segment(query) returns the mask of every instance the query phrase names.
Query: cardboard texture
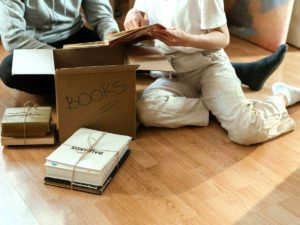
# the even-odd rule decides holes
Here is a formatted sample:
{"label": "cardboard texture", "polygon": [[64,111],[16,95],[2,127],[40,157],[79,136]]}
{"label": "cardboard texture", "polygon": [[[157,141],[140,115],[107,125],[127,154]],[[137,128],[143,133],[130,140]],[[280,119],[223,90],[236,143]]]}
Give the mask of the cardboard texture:
{"label": "cardboard texture", "polygon": [[288,43],[293,45],[296,47],[300,48],[300,0],[295,0],[291,21],[291,22],[288,35]]}
{"label": "cardboard texture", "polygon": [[124,65],[125,54],[122,48],[96,48],[94,49],[78,49],[55,51],[55,60],[57,68],[55,79],[56,87],[56,101],[58,120],[59,138],[60,142],[65,140],[81,127],[86,127],[92,129],[127,135],[135,138],[136,134],[135,84],[135,72],[138,66],[134,65]]}
{"label": "cardboard texture", "polygon": [[[55,70],[53,58],[53,51],[49,51],[48,49],[36,49],[35,51],[31,52],[30,57],[28,56],[28,52],[20,49],[15,49],[14,52],[13,58],[14,58],[12,65],[12,75],[38,75],[42,73],[43,74],[51,75],[55,73]],[[32,64],[32,62],[37,62],[39,63]],[[28,65],[32,65],[33,66],[28,66]]]}
{"label": "cardboard texture", "polygon": [[141,70],[155,70],[169,72],[175,72],[172,66],[163,53],[158,50],[160,49],[150,46],[131,46],[127,48],[127,56],[128,64],[135,65],[140,65],[138,69]]}
{"label": "cardboard texture", "polygon": [[229,29],[232,34],[254,43],[269,50],[274,51],[282,44],[286,42],[287,38],[288,30],[291,18],[294,0],[249,0],[245,1],[241,0],[225,0],[224,3],[227,16]]}
{"label": "cardboard texture", "polygon": [[[160,70],[164,71],[168,70],[173,71],[173,69],[166,57],[152,47],[145,48],[139,47],[127,52],[121,47],[95,47],[93,48],[63,49],[48,50],[53,52],[54,61],[56,70],[55,74],[56,96],[56,105],[58,121],[59,141],[63,142],[77,130],[82,127],[130,136],[136,138],[136,115],[135,100],[136,70]],[[36,50],[21,50],[27,52],[28,58]],[[40,62],[36,61],[23,66],[31,67]],[[40,76],[47,73],[40,72]],[[18,66],[18,61],[13,65]]]}
{"label": "cardboard texture", "polygon": [[3,137],[23,137],[25,131],[25,136],[30,137],[44,136],[48,133],[50,129],[51,115],[51,107],[39,107],[27,109],[31,111],[26,112],[27,108],[21,107],[16,108],[7,108],[4,113],[1,123],[2,128],[1,135]]}

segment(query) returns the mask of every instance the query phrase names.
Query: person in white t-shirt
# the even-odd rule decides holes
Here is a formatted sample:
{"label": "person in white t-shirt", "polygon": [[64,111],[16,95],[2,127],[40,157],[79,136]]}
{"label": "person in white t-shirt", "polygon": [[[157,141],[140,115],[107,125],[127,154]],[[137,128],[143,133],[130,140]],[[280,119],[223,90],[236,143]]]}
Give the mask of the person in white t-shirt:
{"label": "person in white t-shirt", "polygon": [[[264,85],[267,80],[273,73],[281,64],[284,58],[288,48],[288,44],[281,44],[275,52],[271,55],[258,60],[252,62],[242,63],[233,62],[231,63],[236,72],[236,74],[243,84],[248,86],[252,90],[257,91],[263,88]],[[148,25],[148,19],[141,18],[140,11],[134,8],[126,15],[132,19],[127,18],[125,25],[126,30],[133,29],[143,25]],[[155,78],[161,76],[161,71],[151,71],[150,75]],[[138,2],[137,5],[142,3]]]}
{"label": "person in white t-shirt", "polygon": [[272,89],[274,94],[262,101],[258,100],[249,100],[244,96],[240,82],[223,48],[229,44],[229,34],[222,0],[136,0],[134,8],[128,12],[124,24],[127,29],[147,24],[144,15],[146,14],[150,24],[159,23],[168,29],[157,29],[150,33],[155,39],[155,43],[168,57],[175,70],[171,76],[166,76],[158,79],[145,89],[137,99],[137,111],[140,121],[146,126],[166,127],[175,128],[188,125],[199,126],[207,126],[209,122],[209,110],[218,119],[222,127],[227,130],[229,138],[236,143],[247,145],[259,143],[269,140],[294,129],[295,121],[289,117],[286,107],[296,103],[300,100],[300,89],[281,83],[274,84]]}

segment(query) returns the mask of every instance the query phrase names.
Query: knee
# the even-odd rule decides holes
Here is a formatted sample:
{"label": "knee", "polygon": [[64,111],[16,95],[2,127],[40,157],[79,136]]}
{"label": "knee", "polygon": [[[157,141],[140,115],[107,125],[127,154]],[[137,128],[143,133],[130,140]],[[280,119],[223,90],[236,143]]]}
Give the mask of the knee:
{"label": "knee", "polygon": [[242,145],[251,145],[261,143],[267,141],[269,138],[269,129],[267,129],[263,121],[259,118],[257,118],[255,122],[243,123],[242,124],[240,119],[236,126],[228,131],[228,135],[231,140],[236,143]]}
{"label": "knee", "polygon": [[12,70],[12,60],[13,56],[11,55],[9,55],[3,60],[0,66],[0,75],[1,79],[6,86],[13,87],[13,78],[11,68]]}
{"label": "knee", "polygon": [[231,140],[236,143],[242,145],[250,145],[260,143],[264,141],[266,139],[261,137],[265,136],[263,135],[258,132],[254,131],[251,129],[244,129],[246,128],[239,130],[239,132],[229,132],[228,135]]}
{"label": "knee", "polygon": [[161,106],[166,100],[163,98],[152,96],[143,96],[137,100],[137,114],[141,123],[146,126],[160,126],[159,121],[162,121],[162,114],[160,111]]}

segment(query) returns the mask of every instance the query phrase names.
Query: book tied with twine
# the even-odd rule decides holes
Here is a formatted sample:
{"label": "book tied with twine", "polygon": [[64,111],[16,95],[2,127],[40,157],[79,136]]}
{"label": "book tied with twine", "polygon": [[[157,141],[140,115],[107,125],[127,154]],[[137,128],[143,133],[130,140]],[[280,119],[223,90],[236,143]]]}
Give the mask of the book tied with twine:
{"label": "book tied with twine", "polygon": [[1,121],[1,144],[7,146],[15,146],[38,145],[50,145],[55,144],[55,138],[56,128],[51,119],[51,107],[42,107],[34,105],[30,102],[24,103],[24,107],[8,108],[5,111]]}
{"label": "book tied with twine", "polygon": [[45,163],[46,175],[44,180],[46,184],[88,192],[96,194],[101,194],[118,170],[128,156],[130,151],[129,151],[128,146],[131,140],[131,137],[123,135],[119,135],[85,128],[80,128],[68,139],[52,153],[47,157]]}

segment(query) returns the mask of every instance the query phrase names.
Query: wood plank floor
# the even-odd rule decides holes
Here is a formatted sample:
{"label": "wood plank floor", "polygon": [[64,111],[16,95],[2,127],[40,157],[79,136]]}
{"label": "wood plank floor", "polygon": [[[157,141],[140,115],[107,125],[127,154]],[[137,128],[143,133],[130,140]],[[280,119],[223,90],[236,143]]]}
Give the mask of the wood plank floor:
{"label": "wood plank floor", "polygon": [[[300,104],[289,108],[290,115],[297,121],[298,126],[295,131],[263,144],[247,147],[237,145],[229,141],[225,132],[216,121],[212,120],[209,126],[204,128],[189,127],[178,129],[141,128],[138,133],[138,138],[131,144],[132,154],[110,184],[102,196],[99,196],[43,185],[45,157],[53,151],[55,147],[41,148],[8,148],[0,147],[0,225],[20,224],[24,225],[45,224],[87,224],[136,225],[149,224],[175,225],[173,224],[200,225],[211,224],[215,225],[236,224],[244,225],[273,224],[300,224],[300,130],[299,126],[300,116]],[[245,88],[246,95],[252,98],[261,98],[271,94],[271,85],[276,81],[283,81],[300,86],[300,51],[291,47],[284,62],[269,80],[262,91],[253,92]],[[234,61],[246,61],[258,59],[271,53],[249,43],[233,37],[227,51]],[[44,99],[6,88],[0,81],[0,112],[1,116],[6,107],[21,106],[26,100],[33,100],[42,105],[48,103]],[[152,80],[140,77],[138,88],[142,88]],[[0,60],[7,54],[0,48]]]}

